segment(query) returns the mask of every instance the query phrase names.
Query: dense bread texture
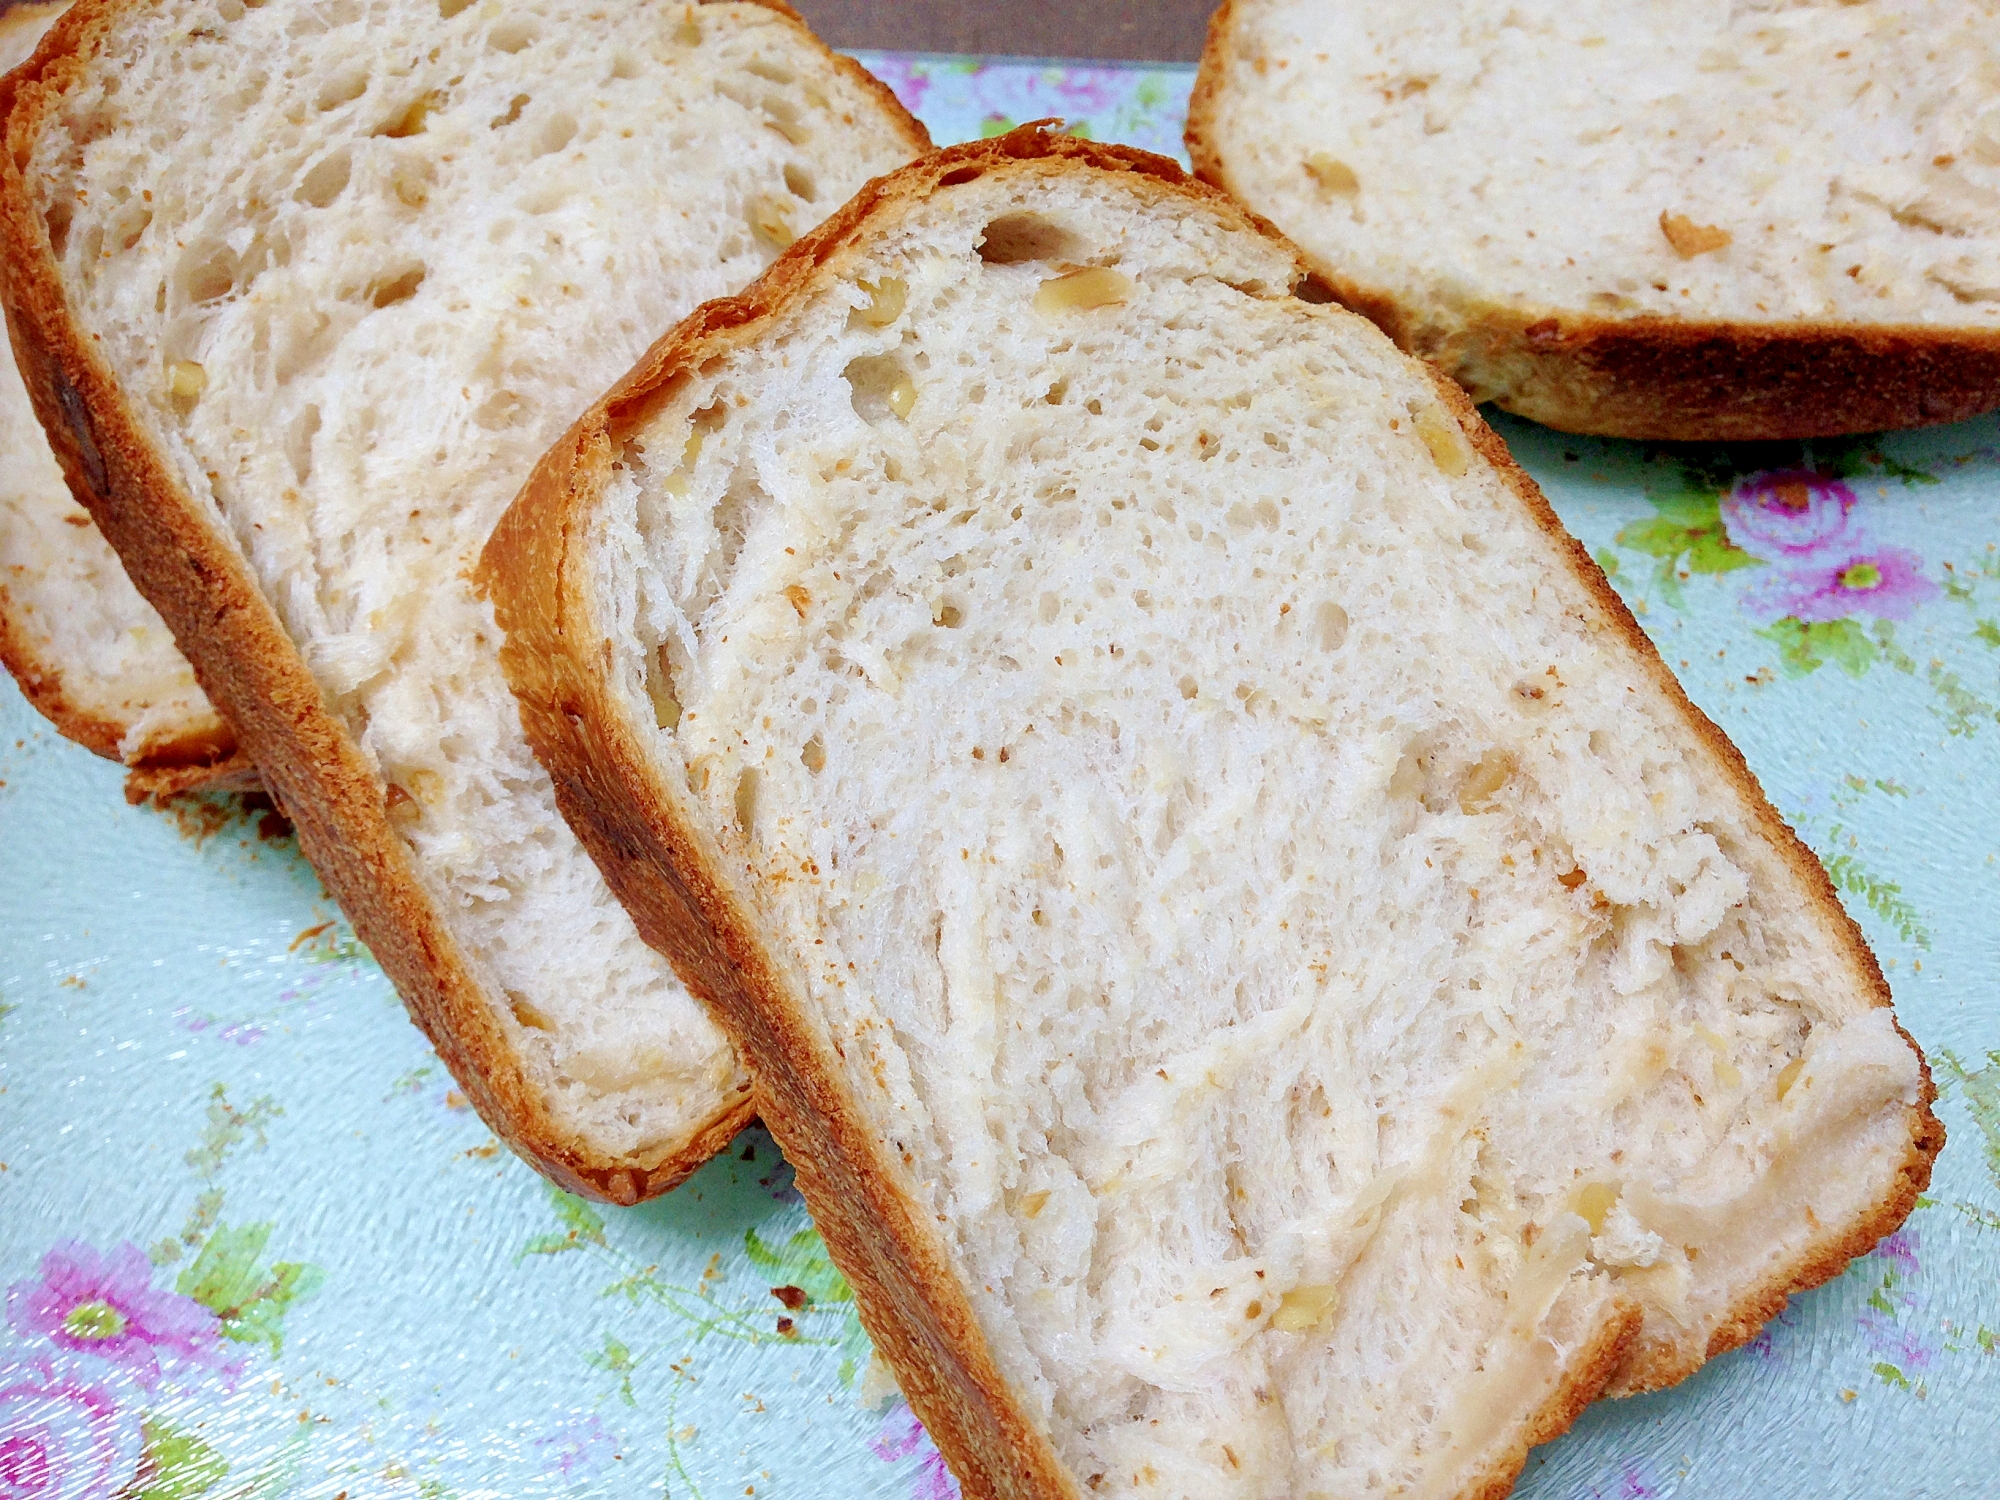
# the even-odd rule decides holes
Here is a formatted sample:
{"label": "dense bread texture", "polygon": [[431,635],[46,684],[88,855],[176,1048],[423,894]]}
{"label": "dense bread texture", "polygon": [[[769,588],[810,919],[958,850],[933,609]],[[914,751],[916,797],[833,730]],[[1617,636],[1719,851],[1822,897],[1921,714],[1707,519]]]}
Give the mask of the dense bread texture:
{"label": "dense bread texture", "polygon": [[1213,20],[1187,128],[1197,173],[1226,188],[1293,238],[1340,297],[1487,401],[1568,431],[1673,439],[1791,438],[1958,420],[2000,404],[2000,23],[1975,0],[1739,0],[1545,0],[1410,4],[1387,0],[1226,0]]}
{"label": "dense bread texture", "polygon": [[177,0],[177,4],[81,4],[10,91],[4,207],[12,314],[30,387],[71,478],[252,752],[321,872],[493,1129],[567,1185],[627,1201],[671,1185],[748,1118],[749,1086],[724,1038],[634,929],[561,819],[499,670],[496,631],[468,576],[491,527],[548,443],[677,316],[752,279],[801,229],[928,142],[888,92],[774,5],[403,0]]}
{"label": "dense bread texture", "polygon": [[1675,1381],[1871,1244],[1909,1212],[1940,1142],[1924,1061],[1895,1025],[1878,968],[1823,876],[1458,389],[1316,293],[1293,249],[1159,158],[1025,131],[929,159],[875,185],[741,297],[692,317],[548,455],[486,550],[509,676],[566,811],[647,934],[725,1018],[870,1328],[970,1493],[1267,1497],[1504,1494],[1526,1455],[1595,1395]]}
{"label": "dense bread texture", "polygon": [[[238,787],[254,784],[254,772],[200,689],[166,625],[125,576],[116,555],[68,490],[12,361],[0,358],[0,656],[31,702],[66,736],[128,767],[127,792],[136,799],[206,786]],[[21,64],[67,7],[67,0],[18,6],[0,13],[0,72]]]}

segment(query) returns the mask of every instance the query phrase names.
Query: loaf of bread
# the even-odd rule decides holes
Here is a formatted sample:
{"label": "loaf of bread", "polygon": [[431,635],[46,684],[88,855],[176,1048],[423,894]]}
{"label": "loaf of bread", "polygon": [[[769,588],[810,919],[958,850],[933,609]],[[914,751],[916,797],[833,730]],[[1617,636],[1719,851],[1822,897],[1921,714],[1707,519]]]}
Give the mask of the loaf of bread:
{"label": "loaf of bread", "polygon": [[9,147],[0,175],[9,311],[30,392],[69,478],[238,731],[323,877],[493,1130],[569,1187],[627,1201],[664,1188],[698,1164],[749,1116],[749,1086],[722,1035],[638,935],[559,816],[497,665],[497,633],[468,576],[490,529],[542,451],[660,330],[703,300],[743,286],[804,228],[928,141],[883,86],[827,49],[782,5],[619,0],[581,13],[555,0],[291,0],[85,1],[4,89]]}
{"label": "loaf of bread", "polygon": [[725,1020],[870,1330],[970,1495],[1496,1496],[1593,1395],[1662,1386],[1750,1337],[1792,1291],[1830,1277],[1909,1212],[1941,1140],[1922,1057],[1895,1024],[1879,970],[1824,877],[1459,390],[1320,295],[1293,249],[1161,158],[1026,131],[936,155],[872,186],[743,295],[690,317],[549,453],[485,551],[509,676],[564,809],[645,933]]}
{"label": "loaf of bread", "polygon": [[1289,234],[1342,301],[1373,318],[1404,348],[1433,360],[1480,399],[1565,430],[1670,440],[1792,438],[1959,420],[2000,404],[2000,29],[1989,6],[1966,0],[1744,0],[1523,0],[1226,0],[1213,20],[1186,134],[1196,168]]}
{"label": "loaf of bread", "polygon": [[[207,786],[231,788],[254,784],[254,771],[205,697],[161,618],[128,581],[115,555],[69,492],[12,361],[0,356],[0,657],[31,703],[65,736],[127,766],[127,792],[135,800]],[[22,64],[69,4],[53,0],[0,11],[0,72]]]}

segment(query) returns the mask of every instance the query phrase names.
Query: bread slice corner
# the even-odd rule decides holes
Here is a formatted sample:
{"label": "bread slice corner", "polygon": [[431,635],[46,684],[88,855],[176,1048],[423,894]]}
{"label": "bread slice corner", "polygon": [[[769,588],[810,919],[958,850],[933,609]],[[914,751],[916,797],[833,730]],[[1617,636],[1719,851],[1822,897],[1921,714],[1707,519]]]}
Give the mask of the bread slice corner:
{"label": "bread slice corner", "polygon": [[1597,1395],[1677,1380],[1903,1219],[1941,1142],[1922,1056],[1895,1025],[1879,969],[1818,868],[1459,389],[1320,296],[1292,248],[1164,160],[1026,130],[937,154],[875,183],[744,292],[684,321],[546,455],[482,556],[510,681],[563,809],[641,929],[728,1027],[866,1323],[969,1495],[1505,1495],[1527,1456]]}

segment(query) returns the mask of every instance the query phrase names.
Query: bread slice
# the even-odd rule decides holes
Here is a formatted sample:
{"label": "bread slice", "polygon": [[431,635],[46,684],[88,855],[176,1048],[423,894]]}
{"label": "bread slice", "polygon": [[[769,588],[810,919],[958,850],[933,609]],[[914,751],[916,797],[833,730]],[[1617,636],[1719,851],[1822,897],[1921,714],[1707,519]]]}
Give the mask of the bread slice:
{"label": "bread slice", "polygon": [[1459,390],[1317,295],[1293,249],[1159,157],[1025,131],[938,154],[872,186],[743,295],[685,321],[545,458],[485,552],[509,676],[564,809],[639,922],[735,1034],[814,1214],[906,1392],[972,1495],[1494,1496],[1594,1394],[1663,1385],[1749,1337],[1792,1291],[1828,1278],[1908,1214],[1941,1140],[1922,1056],[1896,1026],[1879,970],[1827,881]]}
{"label": "bread slice", "polygon": [[172,4],[80,4],[31,68],[7,85],[9,147],[0,192],[13,320],[31,392],[71,479],[253,754],[318,869],[494,1131],[568,1186],[626,1202],[663,1189],[702,1161],[749,1116],[748,1085],[725,1039],[636,932],[559,816],[500,673],[492,618],[468,579],[482,543],[540,453],[672,318],[746,283],[802,228],[928,142],[883,86],[827,49],[782,5],[513,2],[172,0]]}
{"label": "bread slice", "polygon": [[[201,691],[165,624],[128,581],[112,550],[68,491],[12,362],[0,357],[0,657],[32,704],[66,736],[128,767],[127,792],[134,801],[205,786],[241,788],[255,784],[254,771]],[[0,11],[0,72],[25,62],[69,2],[54,0]]]}
{"label": "bread slice", "polygon": [[2000,28],[1973,0],[1865,0],[1837,5],[1640,0],[1443,3],[1439,0],[1226,0],[1215,15],[1190,109],[1186,143],[1197,170],[1290,234],[1343,301],[1374,319],[1404,348],[1433,360],[1481,399],[1564,430],[1670,440],[1793,438],[1958,420],[2000,405]]}

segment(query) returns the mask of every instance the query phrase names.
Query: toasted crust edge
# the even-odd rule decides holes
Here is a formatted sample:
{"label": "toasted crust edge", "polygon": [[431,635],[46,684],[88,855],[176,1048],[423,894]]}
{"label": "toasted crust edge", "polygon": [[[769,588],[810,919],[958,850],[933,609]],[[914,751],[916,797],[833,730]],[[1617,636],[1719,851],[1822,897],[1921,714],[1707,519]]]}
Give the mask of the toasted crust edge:
{"label": "toasted crust edge", "polygon": [[[545,457],[487,545],[478,572],[507,638],[500,654],[532,744],[552,775],[560,804],[647,940],[669,956],[754,1069],[761,1114],[783,1148],[830,1250],[854,1286],[865,1326],[896,1370],[906,1395],[971,1495],[1077,1495],[1073,1480],[1013,1403],[935,1232],[908,1201],[818,1044],[752,912],[727,885],[713,850],[657,776],[598,672],[588,588],[571,556],[623,425],[637,420],[680,373],[751,340],[769,320],[814,289],[829,262],[856,240],[874,214],[997,166],[1054,159],[1154,178],[1168,191],[1204,199],[1285,244],[1266,222],[1163,157],[1044,134],[1036,121],[996,139],[950,148],[870,184],[846,207],[800,241],[743,294],[705,305],[665,336]],[[1733,745],[1691,705],[1625,607],[1462,391],[1432,370],[1441,399],[1564,554],[1612,628],[1711,744],[1725,746],[1724,776],[1754,803],[1760,826],[1782,832],[1781,858],[1804,861],[1866,968],[1877,1003],[1888,1003],[1878,970],[1819,867],[1768,805]],[[1623,1302],[1583,1348],[1551,1397],[1462,1489],[1462,1500],[1503,1500],[1534,1446],[1560,1435],[1621,1373],[1640,1333],[1640,1308]],[[1915,1188],[1840,1241],[1864,1249],[1908,1214]],[[1910,1167],[1926,1179],[1935,1144]]]}
{"label": "toasted crust edge", "polygon": [[[11,271],[0,290],[26,386],[71,489],[118,552],[134,582],[169,624],[204,689],[261,770],[266,787],[298,831],[299,843],[403,997],[410,1014],[494,1134],[543,1173],[570,1191],[626,1205],[679,1184],[756,1115],[749,1090],[725,1100],[682,1141],[637,1156],[611,1156],[558,1125],[521,1066],[466,959],[414,873],[406,847],[390,826],[379,784],[345,726],[330,712],[274,609],[147,439],[114,376],[70,314],[44,226],[20,175],[36,133],[65,86],[81,76],[115,18],[144,0],[79,0],[28,63],[0,82],[6,149],[0,156],[0,251]],[[929,148],[928,136],[879,80],[870,83],[913,152]],[[782,17],[849,76],[865,71],[826,48],[783,0],[751,0]]]}
{"label": "toasted crust edge", "polygon": [[[1558,306],[1526,308],[1481,301],[1451,312],[1407,303],[1346,267],[1301,252],[1339,301],[1373,321],[1403,350],[1434,362],[1483,401],[1564,432],[1651,440],[1728,441],[1797,439],[1959,422],[2000,406],[2000,330],[1942,330],[1915,324],[1870,325],[1804,321],[1763,323],[1649,316],[1617,320]],[[1224,0],[1210,21],[1183,137],[1197,176],[1249,202],[1228,171],[1216,130],[1219,102],[1233,64],[1238,0]]]}

